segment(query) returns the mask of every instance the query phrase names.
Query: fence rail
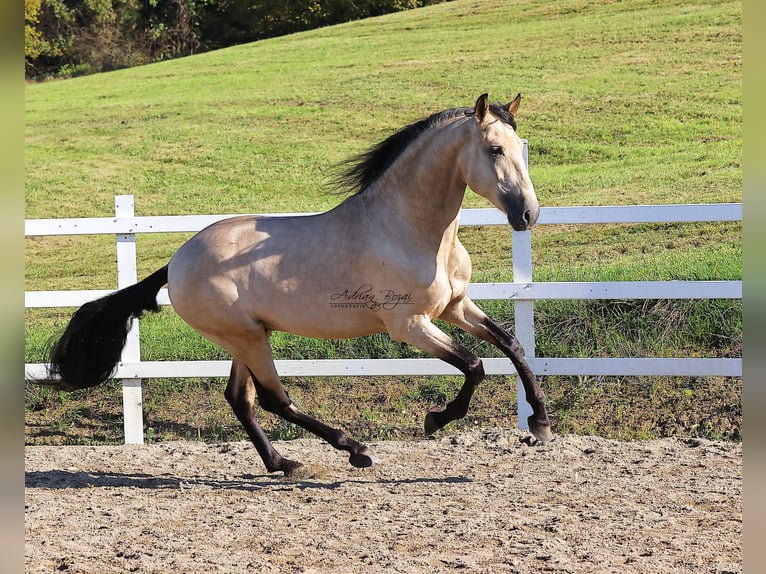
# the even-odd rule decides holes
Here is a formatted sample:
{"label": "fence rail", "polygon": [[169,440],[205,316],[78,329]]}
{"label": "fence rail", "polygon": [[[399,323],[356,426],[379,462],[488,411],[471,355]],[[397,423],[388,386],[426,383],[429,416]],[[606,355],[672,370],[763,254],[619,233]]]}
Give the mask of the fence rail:
{"label": "fence rail", "polygon": [[[738,358],[541,358],[535,357],[533,300],[552,299],[742,299],[742,281],[533,282],[531,233],[511,231],[513,278],[512,283],[476,283],[469,286],[468,296],[476,300],[501,299],[514,301],[515,334],[524,347],[532,370],[538,375],[605,375],[742,376],[742,360]],[[214,222],[233,215],[135,216],[132,195],[118,195],[115,199],[115,217],[26,220],[25,236],[89,235],[104,234],[116,236],[118,289],[137,282],[135,236],[140,233],[196,232]],[[724,221],[742,221],[742,204],[717,204],[571,207],[542,207],[537,224],[664,223]],[[141,380],[147,378],[226,377],[231,361],[140,361],[139,325],[135,322],[114,377],[123,380],[125,443],[143,443]],[[435,375],[459,373],[456,369],[436,359],[334,359],[330,360],[277,360],[276,367],[281,376]],[[108,290],[75,290],[71,291],[31,291],[25,293],[25,308],[75,307],[112,292]],[[498,209],[465,209],[461,214],[460,226],[508,225],[505,217]],[[484,358],[485,372],[489,374],[517,374],[508,359]],[[523,388],[518,384],[519,427],[523,429],[531,410],[523,397]],[[45,364],[25,364],[26,378],[45,377]],[[166,289],[161,289],[157,301],[162,305],[170,304]]]}

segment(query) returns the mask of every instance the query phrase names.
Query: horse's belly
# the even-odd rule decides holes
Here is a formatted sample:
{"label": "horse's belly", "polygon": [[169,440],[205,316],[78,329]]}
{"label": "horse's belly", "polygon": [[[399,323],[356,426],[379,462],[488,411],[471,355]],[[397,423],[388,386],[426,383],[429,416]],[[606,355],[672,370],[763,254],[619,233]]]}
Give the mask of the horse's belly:
{"label": "horse's belly", "polygon": [[306,337],[330,339],[343,339],[359,337],[386,331],[386,327],[379,317],[362,311],[349,311],[344,313],[332,312],[321,309],[312,311],[304,309],[300,313],[295,313],[290,309],[283,309],[281,313],[274,312],[277,308],[263,312],[262,319],[266,327],[270,330],[282,331]]}

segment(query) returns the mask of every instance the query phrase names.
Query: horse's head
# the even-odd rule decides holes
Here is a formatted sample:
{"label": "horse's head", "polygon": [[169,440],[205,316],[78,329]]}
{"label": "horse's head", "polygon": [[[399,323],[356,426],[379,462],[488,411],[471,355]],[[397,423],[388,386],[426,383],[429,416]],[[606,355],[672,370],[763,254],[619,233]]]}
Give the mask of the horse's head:
{"label": "horse's head", "polygon": [[521,94],[517,95],[515,99],[506,105],[488,104],[488,94],[484,94],[478,98],[473,112],[469,112],[473,117],[471,129],[472,136],[460,155],[460,168],[467,184],[473,191],[487,199],[494,205],[505,213],[511,226],[518,231],[528,230],[536,223],[539,213],[539,204],[523,156],[523,141],[515,132],[516,125],[514,116],[520,104]]}

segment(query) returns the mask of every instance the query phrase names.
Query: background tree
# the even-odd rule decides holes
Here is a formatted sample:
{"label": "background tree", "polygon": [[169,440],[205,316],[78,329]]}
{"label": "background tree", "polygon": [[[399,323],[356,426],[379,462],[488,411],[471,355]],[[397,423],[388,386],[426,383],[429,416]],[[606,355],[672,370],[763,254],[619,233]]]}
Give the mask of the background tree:
{"label": "background tree", "polygon": [[436,3],[444,0],[25,0],[25,69],[28,78],[61,77],[105,71],[188,55],[197,51],[215,49],[232,45]]}

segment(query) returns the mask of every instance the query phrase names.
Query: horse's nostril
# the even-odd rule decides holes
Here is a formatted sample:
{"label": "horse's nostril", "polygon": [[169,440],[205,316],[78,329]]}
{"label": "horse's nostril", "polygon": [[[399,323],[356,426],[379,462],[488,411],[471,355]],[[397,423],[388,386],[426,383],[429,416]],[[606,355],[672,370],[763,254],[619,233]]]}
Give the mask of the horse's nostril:
{"label": "horse's nostril", "polygon": [[525,210],[523,214],[523,220],[528,224],[530,223],[531,219],[531,211],[529,210]]}

